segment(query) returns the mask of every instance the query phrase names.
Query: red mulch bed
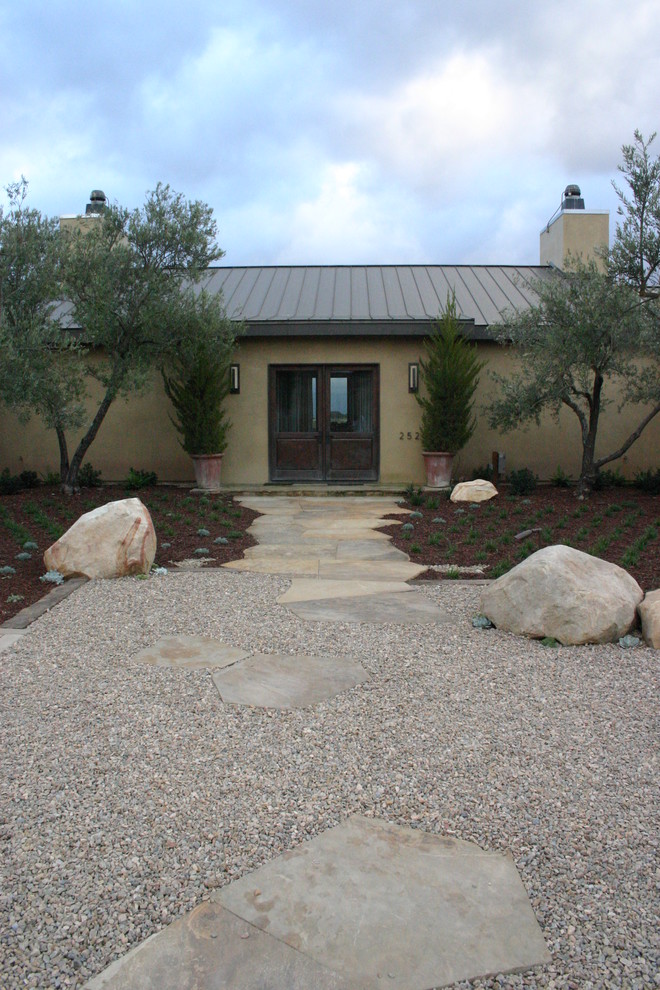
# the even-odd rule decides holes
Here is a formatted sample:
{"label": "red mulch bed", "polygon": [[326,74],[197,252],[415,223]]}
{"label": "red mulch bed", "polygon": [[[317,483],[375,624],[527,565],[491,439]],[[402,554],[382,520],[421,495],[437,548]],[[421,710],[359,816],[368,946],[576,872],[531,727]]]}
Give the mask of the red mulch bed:
{"label": "red mulch bed", "polygon": [[[468,503],[454,504],[444,497],[430,497],[424,492],[422,505],[412,504],[407,498],[402,504],[413,511],[422,512],[422,519],[411,519],[414,529],[407,538],[396,525],[383,527],[396,546],[408,553],[414,562],[431,565],[480,566],[485,570],[482,575],[461,574],[460,577],[496,577],[542,546],[564,543],[624,567],[638,582],[645,591],[660,588],[660,497],[646,494],[632,488],[612,488],[593,493],[583,500],[578,499],[575,490],[543,487],[524,497],[509,495],[503,485],[500,494],[490,501],[472,509]],[[528,529],[541,529],[526,538],[515,540],[516,535]],[[421,577],[433,579],[446,577],[441,572],[427,571]],[[442,523],[432,521],[438,518],[445,519]]]}
{"label": "red mulch bed", "polygon": [[[85,512],[108,502],[129,497],[139,497],[151,513],[158,539],[158,546],[155,563],[167,567],[173,562],[195,557],[195,549],[207,548],[209,552],[203,556],[213,559],[204,567],[217,567],[226,562],[242,558],[244,550],[257,542],[245,532],[259,513],[243,507],[229,496],[209,493],[205,495],[193,494],[186,488],[162,485],[129,492],[123,485],[86,489],[72,496],[63,495],[58,488],[40,487],[0,497],[0,566],[14,567],[16,574],[0,577],[0,624],[47,594],[55,585],[39,580],[46,570],[43,561],[43,552]],[[27,539],[36,542],[38,549],[31,551],[31,560],[16,559]],[[228,540],[227,544],[215,544],[214,539],[222,535]],[[199,536],[196,531],[201,528],[208,529],[210,537]]]}

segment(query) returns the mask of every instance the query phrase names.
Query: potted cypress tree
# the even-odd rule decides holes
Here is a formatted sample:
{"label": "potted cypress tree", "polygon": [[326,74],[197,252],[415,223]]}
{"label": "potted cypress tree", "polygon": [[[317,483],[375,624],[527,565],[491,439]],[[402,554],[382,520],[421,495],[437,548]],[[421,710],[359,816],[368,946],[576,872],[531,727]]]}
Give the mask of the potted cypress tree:
{"label": "potted cypress tree", "polygon": [[454,455],[467,444],[474,431],[476,422],[472,414],[474,395],[484,363],[478,359],[475,346],[467,342],[461,332],[454,293],[448,294],[445,309],[433,324],[431,332],[425,343],[426,359],[420,359],[421,379],[425,391],[416,397],[422,409],[420,432],[427,475],[427,485],[433,489],[450,486]]}
{"label": "potted cypress tree", "polygon": [[173,336],[173,346],[166,365],[162,370],[165,391],[174,408],[175,416],[170,418],[182,437],[181,446],[192,457],[197,487],[214,491],[220,487],[222,458],[227,445],[227,437],[231,424],[222,405],[230,389],[229,371],[237,336],[243,326],[228,319],[219,300],[203,293],[196,299],[188,298],[188,307]]}

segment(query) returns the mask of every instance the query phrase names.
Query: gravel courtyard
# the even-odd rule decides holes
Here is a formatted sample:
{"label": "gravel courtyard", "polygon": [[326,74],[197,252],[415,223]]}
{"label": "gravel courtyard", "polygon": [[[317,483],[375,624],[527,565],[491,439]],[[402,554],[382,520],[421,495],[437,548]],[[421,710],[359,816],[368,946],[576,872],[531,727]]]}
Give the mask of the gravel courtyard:
{"label": "gravel courtyard", "polygon": [[[659,654],[645,647],[627,650],[614,646],[551,649],[498,631],[473,630],[470,619],[478,612],[479,586],[452,581],[418,585],[419,593],[451,610],[455,626],[304,622],[274,601],[291,583],[284,577],[213,570],[87,584],[36,623],[16,646],[0,655],[2,773],[0,777],[0,987],[79,987],[116,958],[223,886],[355,812],[512,852],[554,962],[534,972],[457,985],[461,987],[644,988],[660,986],[658,720]],[[260,653],[351,654],[371,678],[352,690],[309,709],[280,711],[224,706],[207,670],[187,671],[152,667],[131,658],[161,637],[179,634],[207,636]]]}

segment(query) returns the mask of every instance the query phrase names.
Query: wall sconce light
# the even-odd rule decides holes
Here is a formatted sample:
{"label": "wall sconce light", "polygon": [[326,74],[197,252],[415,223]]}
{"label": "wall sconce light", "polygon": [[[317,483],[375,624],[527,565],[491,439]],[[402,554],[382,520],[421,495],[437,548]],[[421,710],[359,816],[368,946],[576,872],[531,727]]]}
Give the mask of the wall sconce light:
{"label": "wall sconce light", "polygon": [[409,363],[408,368],[408,391],[411,393],[417,393],[419,388],[419,363]]}
{"label": "wall sconce light", "polygon": [[230,367],[230,389],[229,387],[230,394],[240,394],[240,364],[232,364]]}

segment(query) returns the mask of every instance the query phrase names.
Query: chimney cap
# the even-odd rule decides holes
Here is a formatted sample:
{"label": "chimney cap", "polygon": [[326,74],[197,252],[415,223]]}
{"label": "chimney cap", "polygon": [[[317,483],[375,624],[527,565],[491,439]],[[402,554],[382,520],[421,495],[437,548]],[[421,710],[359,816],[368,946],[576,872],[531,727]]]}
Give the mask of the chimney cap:
{"label": "chimney cap", "polygon": [[95,189],[91,191],[90,200],[86,207],[86,214],[95,214],[102,213],[105,208],[107,199],[105,193],[101,190]]}
{"label": "chimney cap", "polygon": [[569,184],[566,187],[562,196],[561,208],[562,212],[569,210],[585,210],[584,200],[581,195],[580,187],[576,184]]}

